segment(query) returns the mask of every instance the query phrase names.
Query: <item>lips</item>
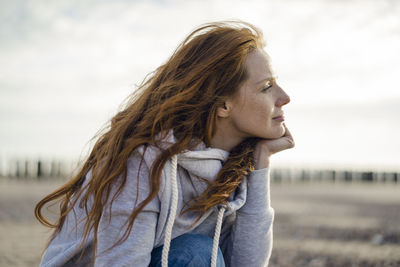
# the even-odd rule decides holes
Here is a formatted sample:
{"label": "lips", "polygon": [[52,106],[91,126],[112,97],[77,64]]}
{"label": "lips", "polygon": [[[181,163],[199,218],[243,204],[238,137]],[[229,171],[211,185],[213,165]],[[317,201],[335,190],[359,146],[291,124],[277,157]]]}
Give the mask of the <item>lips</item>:
{"label": "lips", "polygon": [[277,116],[272,118],[273,120],[281,122],[284,121],[284,116],[282,115]]}

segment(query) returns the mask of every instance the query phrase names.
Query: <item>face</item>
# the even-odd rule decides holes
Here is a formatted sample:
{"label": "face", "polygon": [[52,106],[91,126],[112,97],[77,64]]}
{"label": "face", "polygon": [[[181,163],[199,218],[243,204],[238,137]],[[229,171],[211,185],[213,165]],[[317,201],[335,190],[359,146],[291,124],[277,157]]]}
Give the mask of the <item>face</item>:
{"label": "face", "polygon": [[272,71],[268,55],[262,50],[255,50],[249,54],[246,60],[245,65],[247,69],[248,78],[239,89],[238,93],[230,100],[226,103],[230,109],[230,114],[229,116],[232,129],[239,138],[258,137],[268,139],[273,139],[278,138],[284,135],[285,131],[283,124],[283,111],[282,107],[290,102],[290,98],[276,82],[275,78]]}

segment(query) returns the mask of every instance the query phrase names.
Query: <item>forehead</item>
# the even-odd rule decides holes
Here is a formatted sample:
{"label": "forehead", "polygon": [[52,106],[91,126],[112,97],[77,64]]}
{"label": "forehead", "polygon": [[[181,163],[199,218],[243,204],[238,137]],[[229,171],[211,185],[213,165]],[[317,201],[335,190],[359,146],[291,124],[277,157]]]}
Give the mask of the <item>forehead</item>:
{"label": "forehead", "polygon": [[274,71],[273,71],[270,58],[268,54],[263,50],[258,49],[251,52],[247,57],[245,62],[246,68],[248,75],[248,82],[251,83],[256,84],[267,79],[270,79],[275,77]]}

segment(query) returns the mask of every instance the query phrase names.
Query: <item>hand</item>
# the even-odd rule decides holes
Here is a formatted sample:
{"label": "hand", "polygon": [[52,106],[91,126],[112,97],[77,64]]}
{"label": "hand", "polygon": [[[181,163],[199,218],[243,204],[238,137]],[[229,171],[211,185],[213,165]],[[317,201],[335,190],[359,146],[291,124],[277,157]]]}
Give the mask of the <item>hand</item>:
{"label": "hand", "polygon": [[255,169],[261,169],[265,168],[269,166],[269,159],[271,155],[287,149],[293,148],[296,145],[293,138],[285,123],[283,123],[284,129],[285,127],[285,132],[283,136],[279,138],[275,139],[264,139],[260,140],[257,144],[254,152],[255,164]]}

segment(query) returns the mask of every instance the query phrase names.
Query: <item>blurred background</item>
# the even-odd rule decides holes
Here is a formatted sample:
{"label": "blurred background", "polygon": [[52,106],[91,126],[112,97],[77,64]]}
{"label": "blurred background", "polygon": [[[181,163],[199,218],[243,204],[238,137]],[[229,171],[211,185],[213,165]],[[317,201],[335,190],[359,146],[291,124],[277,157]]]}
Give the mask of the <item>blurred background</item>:
{"label": "blurred background", "polygon": [[[180,42],[195,28],[203,23],[220,20],[239,19],[250,22],[263,30],[267,44],[266,50],[270,55],[280,84],[291,97],[291,103],[285,107],[286,121],[296,141],[296,148],[278,154],[273,158],[276,219],[276,246],[270,263],[275,266],[400,266],[399,194],[400,149],[400,52],[400,2],[395,0],[229,0],[162,0],[144,1],[56,0],[0,0],[0,162],[1,190],[0,219],[10,227],[21,227],[3,234],[18,234],[35,241],[32,245],[16,243],[10,246],[9,240],[18,240],[17,236],[1,238],[0,265],[36,266],[41,255],[37,243],[44,244],[43,228],[33,223],[31,211],[34,202],[61,182],[49,179],[37,185],[29,177],[43,177],[66,176],[80,159],[84,158],[93,143],[89,141],[118,110],[121,104],[147,74],[166,61]],[[21,251],[30,256],[22,262],[15,262]],[[302,221],[298,217],[308,213],[310,220]],[[21,187],[21,176],[27,186]]]}
{"label": "blurred background", "polygon": [[296,149],[277,155],[276,162],[304,165],[339,165],[384,168],[399,168],[400,128],[400,52],[400,2],[385,0],[306,0],[232,1],[219,0],[189,1],[168,0],[164,1],[82,1],[2,0],[0,8],[0,119],[0,151],[3,163],[10,158],[33,157],[75,160],[88,149],[88,141],[116,112],[119,106],[149,72],[165,62],[185,36],[202,23],[228,19],[240,19],[253,23],[264,31],[267,47],[280,84],[290,94],[292,101],[285,109],[287,122],[297,142]]}

